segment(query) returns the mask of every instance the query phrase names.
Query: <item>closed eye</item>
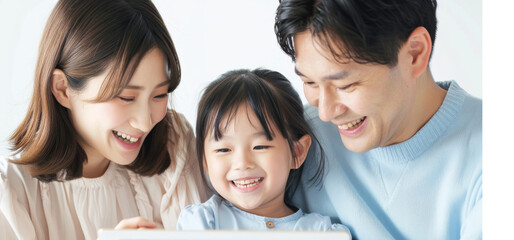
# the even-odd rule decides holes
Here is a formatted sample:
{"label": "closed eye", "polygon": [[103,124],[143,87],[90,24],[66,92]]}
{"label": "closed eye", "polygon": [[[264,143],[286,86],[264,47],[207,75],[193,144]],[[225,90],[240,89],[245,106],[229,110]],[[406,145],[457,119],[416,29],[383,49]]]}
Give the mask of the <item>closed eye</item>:
{"label": "closed eye", "polygon": [[163,94],[155,96],[155,98],[162,99],[162,98],[166,98],[168,95],[168,93],[164,93],[166,94]]}
{"label": "closed eye", "polygon": [[344,90],[342,91],[346,90],[350,89],[350,88],[355,86],[357,83],[353,83],[346,85],[342,87],[337,87],[338,90]]}
{"label": "closed eye", "polygon": [[304,82],[304,85],[315,88],[316,86],[317,88],[317,84],[314,82]]}
{"label": "closed eye", "polygon": [[223,153],[230,152],[230,149],[226,148],[222,148],[220,149],[216,149],[215,152],[218,153]]}
{"label": "closed eye", "polygon": [[261,145],[257,145],[259,146],[256,146],[252,149],[257,150],[263,150],[268,149],[272,146]]}
{"label": "closed eye", "polygon": [[118,96],[119,99],[126,102],[130,102],[134,101],[135,98],[131,97],[124,97]]}

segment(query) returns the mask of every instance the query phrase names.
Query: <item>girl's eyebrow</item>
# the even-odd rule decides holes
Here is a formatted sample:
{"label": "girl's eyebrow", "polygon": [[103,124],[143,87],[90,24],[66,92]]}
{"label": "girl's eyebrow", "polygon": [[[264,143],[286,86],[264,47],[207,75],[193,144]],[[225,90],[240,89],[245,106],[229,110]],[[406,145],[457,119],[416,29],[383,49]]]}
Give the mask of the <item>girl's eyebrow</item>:
{"label": "girl's eyebrow", "polygon": [[[124,88],[127,89],[136,90],[140,90],[144,89],[144,87],[135,85],[128,85]],[[170,84],[170,81],[166,80],[167,81],[162,82],[155,86],[155,88],[157,88]]]}
{"label": "girl's eyebrow", "polygon": [[267,136],[265,132],[263,131],[257,131],[259,132],[255,132],[254,134],[251,134],[255,137],[263,137],[261,136],[266,137]]}
{"label": "girl's eyebrow", "polygon": [[[225,134],[221,134],[221,137],[217,140],[216,141],[214,135],[212,135],[208,138],[210,139],[209,141],[215,142],[219,141],[224,138],[227,139],[231,139],[232,137],[233,136],[228,136]],[[267,133],[266,135],[265,131],[260,131],[253,133],[252,136],[258,138],[258,137],[262,137],[267,138]]]}

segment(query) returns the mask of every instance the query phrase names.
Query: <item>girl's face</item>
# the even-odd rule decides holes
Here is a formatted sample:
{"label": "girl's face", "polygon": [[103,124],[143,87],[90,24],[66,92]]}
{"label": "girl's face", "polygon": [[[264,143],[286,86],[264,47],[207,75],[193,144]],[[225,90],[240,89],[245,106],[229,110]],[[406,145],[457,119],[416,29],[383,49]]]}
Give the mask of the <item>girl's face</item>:
{"label": "girl's face", "polygon": [[68,91],[70,102],[70,113],[75,128],[79,135],[79,142],[89,158],[87,164],[95,166],[106,166],[109,160],[122,165],[130,164],[135,160],[147,135],[157,123],[163,119],[167,111],[168,89],[168,79],[165,71],[166,67],[164,56],[159,49],[155,48],[147,52],[140,62],[126,88],[122,90],[121,94],[110,101],[97,103],[90,101],[96,98],[100,88],[106,77],[106,73],[90,79],[82,91],[76,92],[72,90]]}
{"label": "girl's face", "polygon": [[222,137],[216,142],[212,129],[204,141],[204,150],[205,154],[204,165],[214,188],[221,196],[243,210],[257,215],[271,217],[282,217],[293,213],[284,203],[284,195],[289,172],[294,166],[290,149],[287,140],[283,137],[275,126],[271,126],[275,135],[272,141],[267,139],[264,131],[257,117],[247,104],[241,105],[229,123],[225,125],[226,117],[221,122]]}

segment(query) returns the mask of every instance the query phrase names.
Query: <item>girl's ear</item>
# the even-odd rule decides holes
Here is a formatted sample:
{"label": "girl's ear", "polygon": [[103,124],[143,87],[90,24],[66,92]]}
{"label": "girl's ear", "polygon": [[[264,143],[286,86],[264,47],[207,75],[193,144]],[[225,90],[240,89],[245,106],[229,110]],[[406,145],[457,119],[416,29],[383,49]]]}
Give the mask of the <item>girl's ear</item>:
{"label": "girl's ear", "polygon": [[294,162],[291,167],[291,169],[298,169],[304,162],[306,158],[309,148],[311,144],[311,136],[309,135],[304,135],[297,141],[294,144],[295,157]]}
{"label": "girl's ear", "polygon": [[203,162],[202,160],[203,166],[203,167],[205,174],[209,175],[208,174],[208,168],[207,163],[205,157],[203,157]]}
{"label": "girl's ear", "polygon": [[69,87],[66,76],[62,70],[60,69],[55,69],[52,74],[51,83],[51,90],[54,96],[59,103],[64,107],[70,109],[71,107],[70,100],[68,95]]}

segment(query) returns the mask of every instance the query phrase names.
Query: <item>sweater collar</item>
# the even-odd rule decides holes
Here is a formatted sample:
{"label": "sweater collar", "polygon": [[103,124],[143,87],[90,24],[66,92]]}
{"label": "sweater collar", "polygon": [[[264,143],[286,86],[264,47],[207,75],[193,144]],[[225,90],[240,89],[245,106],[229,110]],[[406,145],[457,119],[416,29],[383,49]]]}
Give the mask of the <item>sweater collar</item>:
{"label": "sweater collar", "polygon": [[418,157],[433,145],[447,130],[457,117],[460,111],[464,101],[466,93],[455,81],[446,81],[444,82],[437,82],[438,85],[444,89],[448,90],[443,102],[439,109],[425,125],[412,137],[406,141],[396,144],[384,147],[379,147],[371,150],[367,153],[373,158],[384,162],[399,163],[405,163]]}

